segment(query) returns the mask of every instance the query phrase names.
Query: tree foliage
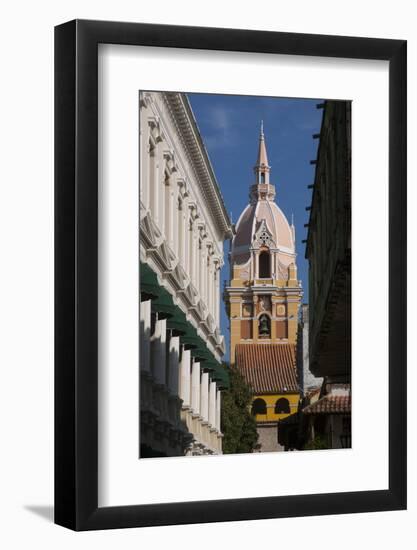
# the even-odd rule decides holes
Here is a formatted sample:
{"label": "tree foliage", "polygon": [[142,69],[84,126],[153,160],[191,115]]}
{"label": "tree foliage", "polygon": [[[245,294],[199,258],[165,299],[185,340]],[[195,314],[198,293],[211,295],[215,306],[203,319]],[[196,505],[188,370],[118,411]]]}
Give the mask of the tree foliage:
{"label": "tree foliage", "polygon": [[222,431],[224,435],[223,442],[223,453],[227,454],[236,453],[248,453],[252,452],[257,442],[258,437],[255,419],[250,412],[250,406],[253,395],[251,389],[246,383],[237,368],[224,365],[228,369],[230,384],[230,388],[222,393]]}
{"label": "tree foliage", "polygon": [[306,450],[320,450],[329,449],[330,447],[326,436],[321,434],[317,434],[313,440],[311,440],[304,445],[303,449]]}

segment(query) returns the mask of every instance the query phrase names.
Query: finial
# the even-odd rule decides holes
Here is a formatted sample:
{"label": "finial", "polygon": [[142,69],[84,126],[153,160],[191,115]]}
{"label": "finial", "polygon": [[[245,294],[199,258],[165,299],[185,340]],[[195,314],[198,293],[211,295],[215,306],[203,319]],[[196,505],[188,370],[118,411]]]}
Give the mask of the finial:
{"label": "finial", "polygon": [[291,225],[294,225],[294,215],[292,212],[291,217]]}
{"label": "finial", "polygon": [[262,119],[261,122],[261,129],[260,134],[262,139],[264,136],[263,121]]}

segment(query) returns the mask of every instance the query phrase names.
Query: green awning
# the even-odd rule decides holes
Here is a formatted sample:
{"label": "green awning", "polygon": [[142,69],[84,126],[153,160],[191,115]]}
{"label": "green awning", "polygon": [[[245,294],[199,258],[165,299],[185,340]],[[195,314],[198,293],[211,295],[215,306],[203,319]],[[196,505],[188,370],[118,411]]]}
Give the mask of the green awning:
{"label": "green awning", "polygon": [[186,319],[185,315],[178,306],[173,303],[172,297],[168,291],[159,285],[156,275],[147,264],[140,263],[140,288],[141,292],[152,298],[151,306],[153,311],[163,315],[167,320],[167,325],[169,329],[176,330],[180,336],[181,342],[189,346],[193,357],[197,358],[201,363],[201,367],[209,371],[212,379],[218,382],[219,386],[223,389],[229,387],[229,380],[227,370],[215,358],[208,348],[205,342],[198,334],[195,328]]}

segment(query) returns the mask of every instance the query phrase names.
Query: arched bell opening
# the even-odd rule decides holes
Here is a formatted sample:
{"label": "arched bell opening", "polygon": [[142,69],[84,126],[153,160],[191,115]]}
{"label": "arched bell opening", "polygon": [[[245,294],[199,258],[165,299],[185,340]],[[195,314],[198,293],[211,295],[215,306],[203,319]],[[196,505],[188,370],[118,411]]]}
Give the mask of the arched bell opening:
{"label": "arched bell opening", "polygon": [[258,336],[261,338],[270,338],[271,336],[271,320],[269,316],[265,313],[264,313],[259,316],[258,323]]}

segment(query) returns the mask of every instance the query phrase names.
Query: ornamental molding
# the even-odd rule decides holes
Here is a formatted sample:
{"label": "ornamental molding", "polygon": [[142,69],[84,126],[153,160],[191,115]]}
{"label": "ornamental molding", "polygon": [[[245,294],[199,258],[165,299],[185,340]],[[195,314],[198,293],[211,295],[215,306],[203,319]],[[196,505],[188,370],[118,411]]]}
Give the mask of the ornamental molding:
{"label": "ornamental molding", "polygon": [[223,198],[220,191],[219,186],[198,129],[187,98],[185,94],[173,92],[163,92],[162,95],[169,109],[171,115],[180,135],[198,186],[204,201],[207,204],[220,228],[224,237],[230,237],[232,233],[231,223],[224,204]]}
{"label": "ornamental molding", "polygon": [[[188,128],[195,147],[200,150],[195,154],[210,164],[209,160],[186,95],[178,93],[152,92],[143,92],[144,97],[140,104],[142,108],[146,107],[149,111],[142,114],[149,123],[149,137],[152,143],[156,137],[163,137],[162,149],[175,153],[176,179],[178,186],[178,193],[181,198],[189,197],[196,199],[200,212],[208,223],[213,237],[216,242],[232,235],[232,228],[223,203],[223,199],[220,193],[214,174],[207,173],[204,178],[197,168],[184,133]],[[175,96],[183,116],[182,122],[181,116],[173,110],[171,103],[167,99],[168,95]],[[217,205],[223,213],[219,218],[217,209],[213,205],[213,196]]]}
{"label": "ornamental molding", "polygon": [[216,327],[216,325],[213,316],[209,313],[207,317],[206,322],[209,328],[210,332],[210,333],[214,334]]}
{"label": "ornamental molding", "polygon": [[163,238],[149,212],[143,213],[140,225],[141,235],[141,245],[140,249],[141,261],[153,265],[152,269],[156,274],[159,284],[165,288],[171,295],[173,300],[184,312],[197,330],[201,332],[202,338],[206,340],[207,346],[217,359],[221,359],[219,352],[221,347],[220,331],[216,333],[220,336],[215,336],[216,324],[213,317],[210,313],[206,304],[201,297],[198,291],[191,282],[187,273],[177,259],[175,254]]}
{"label": "ornamental molding", "polygon": [[289,302],[298,302],[298,297],[303,295],[302,287],[281,287],[271,286],[267,287],[258,285],[249,287],[241,286],[242,287],[230,286],[225,286],[224,291],[229,297],[231,302],[235,303],[241,300],[256,301],[260,295],[264,295],[266,291],[273,298],[278,302],[279,299],[285,299]]}
{"label": "ornamental molding", "polygon": [[175,160],[175,154],[173,151],[169,150],[164,150],[163,155],[165,162],[165,166],[170,176],[171,175],[179,170],[177,168]]}
{"label": "ornamental molding", "polygon": [[158,227],[153,220],[151,216],[149,211],[145,212],[141,209],[140,231],[141,235],[141,239],[146,250],[148,251],[152,250],[156,250],[161,244],[163,240],[162,234]]}
{"label": "ornamental molding", "polygon": [[152,117],[148,117],[148,123],[150,130],[150,135],[155,143],[159,143],[163,141],[165,139],[165,135],[162,130],[160,122],[160,117],[156,116]]}
{"label": "ornamental molding", "polygon": [[204,323],[208,315],[208,309],[205,303],[201,298],[197,305],[197,311],[201,320],[202,323]]}
{"label": "ornamental molding", "polygon": [[189,192],[187,182],[185,178],[179,177],[177,179],[177,183],[179,191],[179,193],[182,199],[189,197]]}
{"label": "ornamental molding", "polygon": [[173,287],[177,291],[181,291],[185,289],[189,284],[190,280],[187,274],[183,268],[180,263],[177,263],[173,270],[169,273],[170,281]]}
{"label": "ornamental molding", "polygon": [[258,249],[263,246],[267,246],[270,249],[277,248],[271,232],[268,227],[265,219],[262,219],[258,228],[254,236],[252,247]]}
{"label": "ornamental molding", "polygon": [[177,259],[175,254],[166,242],[167,241],[163,240],[158,250],[158,255],[164,268],[163,273],[165,274],[173,270],[174,267],[177,263]]}

